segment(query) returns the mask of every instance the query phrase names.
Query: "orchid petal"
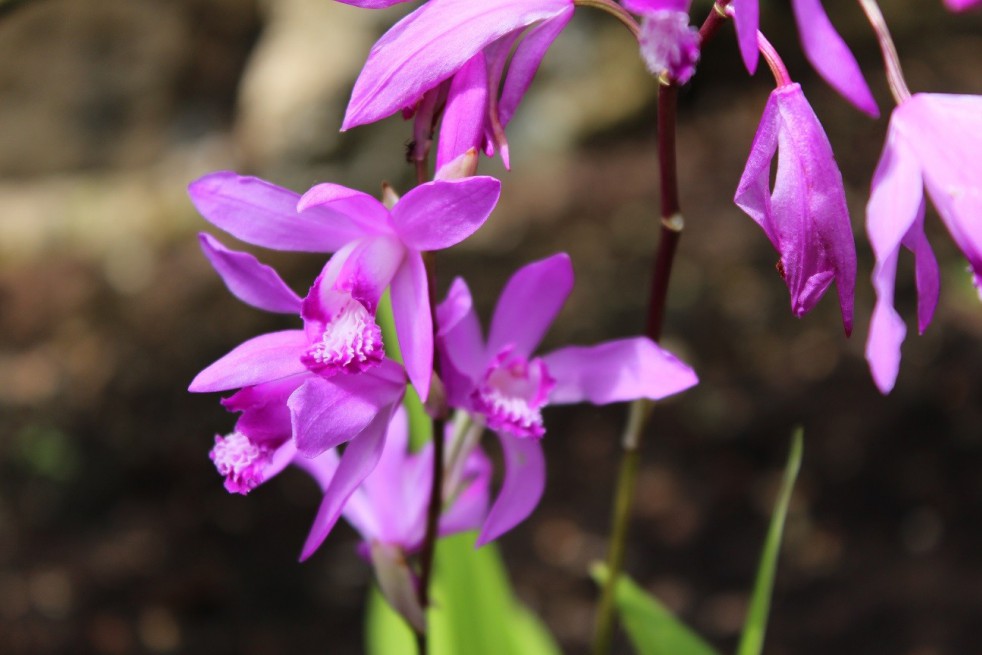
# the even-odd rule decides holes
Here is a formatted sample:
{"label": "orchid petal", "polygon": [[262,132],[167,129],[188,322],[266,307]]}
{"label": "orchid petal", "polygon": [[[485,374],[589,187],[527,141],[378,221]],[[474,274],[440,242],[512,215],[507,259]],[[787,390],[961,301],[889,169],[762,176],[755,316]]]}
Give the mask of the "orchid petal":
{"label": "orchid petal", "polygon": [[918,331],[922,334],[931,322],[938,300],[940,292],[940,272],[938,263],[924,230],[924,221],[925,209],[923,199],[915,220],[902,241],[902,245],[913,253],[915,258],[915,277],[918,301],[917,305],[918,323]]}
{"label": "orchid petal", "polygon": [[409,252],[392,280],[392,309],[398,339],[408,377],[421,398],[425,400],[428,395],[433,369],[433,330],[426,269],[419,253]]}
{"label": "orchid petal", "polygon": [[328,379],[312,376],[291,395],[287,403],[291,413],[294,436],[299,452],[305,457],[314,457],[329,449],[351,440],[361,433],[377,415],[400,398],[404,388],[402,384],[368,373],[356,375],[340,375]]}
{"label": "orchid petal", "polygon": [[455,180],[436,180],[416,187],[403,196],[392,210],[392,219],[395,230],[406,246],[417,251],[430,251],[448,248],[464,240],[478,230],[492,213],[500,195],[501,182],[489,176],[477,176]]}
{"label": "orchid petal", "polygon": [[855,58],[845,42],[835,29],[823,7],[820,0],[792,0],[792,5],[804,53],[815,69],[830,85],[857,108],[874,118],[879,117],[879,110]]}
{"label": "orchid petal", "polygon": [[312,187],[301,196],[297,203],[297,212],[305,213],[316,208],[320,208],[339,213],[351,221],[352,225],[361,230],[363,235],[388,233],[388,211],[382,203],[371,195],[332,183],[322,183]]}
{"label": "orchid petal", "polygon": [[467,399],[474,387],[474,380],[483,373],[487,365],[487,360],[480,323],[474,309],[471,295],[466,283],[462,278],[456,278],[452,284],[445,300],[437,309],[437,318],[439,326],[438,341],[441,348],[441,372],[451,406],[460,407],[465,406]]}
{"label": "orchid petal", "polygon": [[378,462],[384,446],[386,431],[392,411],[392,406],[380,411],[368,425],[350,442],[328,487],[300,556],[301,562],[310,557],[323,542],[335,525],[348,499],[374,468]]}
{"label": "orchid petal", "polygon": [[651,12],[658,11],[669,11],[688,12],[692,0],[623,0],[622,4],[624,8],[633,13],[641,15]]}
{"label": "orchid petal", "polygon": [[553,18],[542,22],[530,30],[518,45],[511,60],[498,104],[499,123],[504,127],[509,123],[519,103],[524,96],[532,81],[547,50],[573,17],[574,9],[571,3],[566,9]]}
{"label": "orchid petal", "polygon": [[876,259],[872,278],[877,297],[866,346],[866,356],[875,383],[883,394],[893,389],[899,369],[901,344],[905,337],[906,327],[893,306],[897,258],[902,241],[917,220],[923,199],[921,172],[914,154],[894,130],[892,120],[886,143],[873,178],[871,194],[867,207],[867,231]]}
{"label": "orchid petal", "polygon": [[545,460],[540,441],[533,438],[521,438],[506,434],[499,434],[505,461],[505,475],[502,487],[491,509],[475,545],[481,546],[496,539],[513,528],[530,515],[537,505],[544,491],[546,470]]}
{"label": "orchid petal", "polygon": [[549,404],[566,404],[587,401],[598,405],[644,398],[655,400],[677,393],[695,385],[699,380],[691,368],[647,338],[640,337],[606,342],[592,347],[569,347],[558,350],[543,357],[550,376],[554,378],[556,384],[549,396]]}
{"label": "orchid petal", "polygon": [[547,20],[561,14],[572,4],[570,0],[485,0],[481,2],[470,0],[431,0],[390,29],[374,46],[355,84],[343,124],[342,130],[379,120],[413,104],[424,92],[450,77],[483,48],[503,36],[542,20]]}
{"label": "orchid petal", "polygon": [[326,208],[314,208],[302,214],[297,211],[299,194],[254,177],[241,176],[233,172],[225,171],[207,175],[191,183],[188,188],[190,198],[197,209],[206,220],[239,239],[251,244],[279,250],[309,252],[333,252],[363,232],[343,214]]}
{"label": "orchid petal", "polygon": [[381,9],[386,8],[409,1],[410,0],[337,0],[341,3],[357,7],[369,9]]}
{"label": "orchid petal", "polygon": [[443,536],[480,528],[487,514],[489,502],[489,485],[492,474],[492,466],[490,461],[480,448],[475,448],[468,457],[463,474],[463,481],[466,486],[459,494],[449,500],[449,506],[440,517],[439,534]]}
{"label": "orchid petal", "polygon": [[757,35],[759,27],[759,0],[733,0],[732,5],[734,22],[740,54],[747,70],[751,75],[755,73],[759,59]]}
{"label": "orchid petal", "polygon": [[571,260],[564,252],[522,267],[510,279],[502,292],[495,309],[490,329],[486,352],[497,353],[507,346],[512,345],[517,356],[529,357],[538,345],[572,290],[574,277]]}
{"label": "orchid petal", "polygon": [[289,397],[305,379],[305,375],[295,375],[274,381],[243,388],[231,396],[221,400],[221,404],[230,412],[242,412],[236,423],[235,431],[247,435],[252,442],[265,444],[282,442],[292,437],[292,424],[287,402]]}
{"label": "orchid petal", "polygon": [[436,158],[436,171],[441,170],[444,166],[473,148],[480,148],[484,138],[484,128],[488,103],[488,84],[487,65],[483,53],[479,52],[460,69],[453,77],[449,89],[440,129]]}
{"label": "orchid petal", "polygon": [[221,391],[245,387],[275,380],[306,371],[300,360],[300,354],[309,345],[303,330],[287,330],[261,335],[246,341],[200,372],[188,387],[190,392],[206,392]]}
{"label": "orchid petal", "polygon": [[208,234],[202,232],[199,236],[200,243],[205,255],[233,295],[249,305],[272,312],[292,314],[299,314],[301,298],[289,288],[272,268],[259,262],[254,256],[248,253],[229,250]]}

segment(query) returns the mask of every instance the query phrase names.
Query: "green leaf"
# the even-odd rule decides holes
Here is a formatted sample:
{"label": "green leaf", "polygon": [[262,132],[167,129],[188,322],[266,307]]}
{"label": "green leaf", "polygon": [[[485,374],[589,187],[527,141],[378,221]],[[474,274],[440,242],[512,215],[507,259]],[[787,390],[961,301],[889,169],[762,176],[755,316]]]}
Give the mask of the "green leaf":
{"label": "green leaf", "polygon": [[[467,533],[442,539],[437,543],[434,577],[431,593],[433,604],[428,614],[430,647],[432,655],[559,655],[560,651],[541,622],[515,598],[496,547],[492,544],[474,550],[475,534]],[[414,655],[416,651],[415,641],[411,631],[375,590],[369,600],[366,637],[367,653],[371,655]]]}
{"label": "green leaf", "polygon": [[763,646],[777,564],[785,521],[794,485],[800,468],[803,449],[803,429],[799,427],[793,432],[791,447],[782,483],[770,524],[752,592],[748,614],[736,655],[760,655]]}
{"label": "green leaf", "polygon": [[[623,626],[636,650],[642,655],[717,655],[716,651],[676,617],[652,595],[647,593],[628,577],[622,574],[618,579],[615,591],[615,600]],[[597,564],[592,568],[591,574],[601,587],[609,575],[605,564]]]}

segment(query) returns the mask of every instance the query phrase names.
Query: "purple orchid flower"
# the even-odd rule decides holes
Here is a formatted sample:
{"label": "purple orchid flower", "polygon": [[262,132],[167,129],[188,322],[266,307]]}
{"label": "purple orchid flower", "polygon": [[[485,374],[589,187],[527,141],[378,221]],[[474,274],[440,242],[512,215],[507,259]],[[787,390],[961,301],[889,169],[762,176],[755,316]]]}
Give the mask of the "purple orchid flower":
{"label": "purple orchid flower", "polygon": [[642,17],[639,40],[642,56],[650,72],[655,76],[659,76],[666,72],[672,80],[684,85],[693,75],[700,53],[700,38],[698,30],[689,25],[689,9],[691,0],[624,0],[623,5],[628,11],[638,14]]}
{"label": "purple orchid flower", "polygon": [[535,508],[544,490],[545,462],[539,441],[545,432],[541,411],[545,405],[585,402],[605,404],[642,398],[661,399],[697,384],[697,378],[692,369],[647,338],[632,338],[607,342],[591,347],[567,347],[539,357],[532,354],[573,288],[573,271],[568,255],[559,254],[521,268],[512,276],[502,293],[494,313],[487,341],[484,341],[468,287],[462,279],[455,280],[445,301],[438,307],[439,341],[449,403],[472,413],[498,434],[504,453],[506,469],[504,483],[478,538],[479,545],[497,538],[525,519]]}
{"label": "purple orchid flower", "polygon": [[898,106],[891,117],[885,146],[873,178],[871,195],[867,208],[867,231],[876,259],[872,280],[877,296],[866,347],[866,357],[876,384],[883,394],[893,389],[899,369],[901,344],[906,334],[905,324],[892,306],[898,254],[901,246],[911,250],[915,257],[919,331],[923,332],[931,321],[939,294],[939,267],[924,232],[925,187],[940,217],[968,261],[976,283],[982,280],[982,144],[982,97],[964,95],[914,94]]}
{"label": "purple orchid flower", "polygon": [[[874,118],[879,116],[879,110],[857,62],[846,43],[834,28],[820,0],[792,0],[792,7],[805,55],[817,72],[825,79],[827,83],[857,108]],[[757,37],[759,25],[759,0],[733,0],[731,4],[740,52],[747,69],[751,74],[755,72],[759,56]]]}
{"label": "purple orchid flower", "polygon": [[949,9],[956,12],[964,11],[976,6],[982,5],[982,0],[944,0],[945,6]]}
{"label": "purple orchid flower", "polygon": [[573,15],[573,0],[431,0],[393,26],[373,47],[355,85],[341,130],[377,121],[403,110],[417,113],[416,140],[425,139],[437,106],[445,99],[446,109],[440,139],[451,141],[438,150],[437,168],[474,146],[491,156],[497,146],[507,167],[509,159],[504,129],[529,86],[546,51]]}
{"label": "purple orchid flower", "polygon": [[[299,364],[323,376],[362,371],[378,364],[382,357],[381,333],[374,320],[379,298],[391,283],[395,326],[409,377],[422,399],[428,396],[433,357],[432,325],[425,268],[420,253],[450,247],[470,236],[487,220],[500,195],[500,181],[484,176],[453,180],[441,179],[415,187],[389,210],[372,196],[328,182],[314,186],[302,196],[259,179],[221,171],[203,177],[189,185],[191,200],[207,220],[245,242],[278,250],[335,253],[301,306],[306,335],[294,332],[268,336],[248,348],[280,351],[285,359],[278,364],[292,371]],[[205,248],[213,262],[225,261],[220,272],[238,297],[265,310],[294,312],[298,299],[285,293],[282,282],[271,282],[270,273],[248,276],[248,293],[260,294],[259,304],[237,293],[229,279],[237,265],[214,248]],[[301,361],[294,358],[298,347],[305,351]]]}
{"label": "purple orchid flower", "polygon": [[[735,195],[735,203],[760,225],[780,255],[778,269],[791,294],[791,310],[799,318],[813,308],[834,280],[837,286],[845,331],[849,335],[852,329],[856,265],[856,254],[842,180],[827,136],[797,83],[781,85],[772,92],[766,105],[742,176]],[[773,191],[770,184],[771,166],[775,153],[779,158]]]}

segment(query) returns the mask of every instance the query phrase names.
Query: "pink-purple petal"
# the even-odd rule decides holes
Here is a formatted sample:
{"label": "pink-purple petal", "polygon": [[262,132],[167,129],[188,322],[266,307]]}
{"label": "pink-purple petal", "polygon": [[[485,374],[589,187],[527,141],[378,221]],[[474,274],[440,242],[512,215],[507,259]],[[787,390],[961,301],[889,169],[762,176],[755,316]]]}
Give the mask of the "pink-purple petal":
{"label": "pink-purple petal", "polygon": [[244,242],[279,250],[307,252],[333,252],[361,234],[361,230],[341,213],[324,208],[314,208],[302,214],[297,211],[299,194],[254,177],[242,176],[230,171],[223,171],[207,175],[191,183],[188,188],[191,201],[205,219]]}
{"label": "pink-purple petal", "polygon": [[299,314],[301,301],[300,297],[288,287],[272,268],[259,262],[254,256],[248,253],[229,250],[208,234],[200,233],[199,238],[203,252],[233,295],[249,305],[272,312],[292,314]]}
{"label": "pink-purple petal", "polygon": [[485,122],[488,106],[488,81],[487,64],[483,53],[479,52],[460,69],[453,77],[449,87],[446,104],[441,122],[436,157],[436,171],[441,170],[444,166],[473,148],[480,149],[483,143]]}
{"label": "pink-purple petal", "polygon": [[391,28],[373,47],[355,85],[342,127],[343,130],[381,119],[415,103],[424,93],[452,75],[483,48],[503,36],[542,20],[554,18],[572,5],[571,0],[484,0],[478,3],[471,0],[431,0]]}
{"label": "pink-purple petal", "polygon": [[804,53],[815,69],[834,89],[860,110],[875,118],[879,116],[879,110],[857,62],[846,43],[835,29],[824,9],[820,0],[792,0],[792,5],[799,32]]}
{"label": "pink-purple petal", "polygon": [[759,0],[733,0],[732,4],[734,23],[740,53],[746,68],[751,75],[755,73],[759,59],[757,36],[759,25]]}
{"label": "pink-purple petal", "polygon": [[572,264],[568,255],[560,253],[520,268],[509,280],[499,298],[490,327],[486,353],[497,353],[510,344],[515,347],[513,353],[527,358],[531,355],[556,317],[572,290],[574,278]]}
{"label": "pink-purple petal", "polygon": [[339,213],[347,218],[356,229],[360,229],[364,235],[379,234],[389,232],[388,211],[380,201],[368,194],[333,183],[321,183],[312,187],[302,195],[297,204],[297,211],[303,213],[319,208]]}
{"label": "pink-purple petal", "polygon": [[485,176],[477,176],[456,180],[436,180],[416,187],[403,196],[392,210],[392,220],[396,232],[407,247],[419,251],[430,251],[448,248],[464,240],[478,230],[492,213],[500,195],[501,184],[496,178]]}
{"label": "pink-purple petal", "polygon": [[200,372],[188,387],[190,392],[205,392],[222,391],[254,385],[283,378],[303,372],[305,368],[300,360],[300,353],[309,345],[303,330],[287,330],[261,335],[246,341]]}
{"label": "pink-purple petal", "polygon": [[391,296],[394,321],[398,339],[408,377],[421,398],[427,399],[433,370],[433,330],[426,271],[421,255],[415,252],[407,252],[403,263],[392,280]]}
{"label": "pink-purple petal", "polygon": [[371,472],[378,462],[384,446],[386,431],[392,411],[391,406],[378,412],[372,421],[350,442],[328,487],[300,556],[301,561],[308,559],[323,542],[335,525],[348,499]]}
{"label": "pink-purple petal", "polygon": [[541,498],[545,487],[546,465],[540,441],[534,438],[521,438],[506,434],[499,434],[505,461],[505,475],[502,487],[490,511],[477,540],[477,546],[481,546],[498,538],[519,524],[532,513]]}
{"label": "pink-purple petal", "polygon": [[595,404],[606,404],[643,398],[657,400],[690,388],[699,381],[691,368],[647,338],[639,337],[606,342],[592,347],[569,347],[558,350],[543,357],[550,375],[554,378],[556,384],[549,396],[549,404],[566,404],[586,401]]}

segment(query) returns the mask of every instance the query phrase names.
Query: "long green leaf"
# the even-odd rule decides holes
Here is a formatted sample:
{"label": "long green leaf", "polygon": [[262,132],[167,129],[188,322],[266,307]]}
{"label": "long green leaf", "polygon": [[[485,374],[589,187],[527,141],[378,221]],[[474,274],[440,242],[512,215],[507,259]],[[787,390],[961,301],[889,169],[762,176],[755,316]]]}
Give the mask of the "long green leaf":
{"label": "long green leaf", "polygon": [[759,655],[763,647],[775,575],[786,517],[793,489],[801,464],[803,448],[803,429],[799,426],[793,433],[790,451],[782,483],[770,524],[752,592],[749,609],[736,655]]}
{"label": "long green leaf", "polygon": [[[433,585],[431,591],[433,605],[428,613],[430,648],[432,655],[559,655],[560,651],[540,621],[515,599],[499,554],[493,544],[474,550],[475,535],[471,533],[441,539],[437,544]],[[367,654],[372,655],[415,655],[416,648],[412,632],[375,590],[369,600],[366,628]]]}
{"label": "long green leaf", "polygon": [[[623,625],[636,651],[642,655],[717,655],[716,651],[692,630],[679,620],[653,596],[643,590],[628,577],[622,574],[618,579],[615,591],[615,601]],[[590,571],[597,582],[602,585],[607,578],[608,573],[606,565],[598,564]]]}

